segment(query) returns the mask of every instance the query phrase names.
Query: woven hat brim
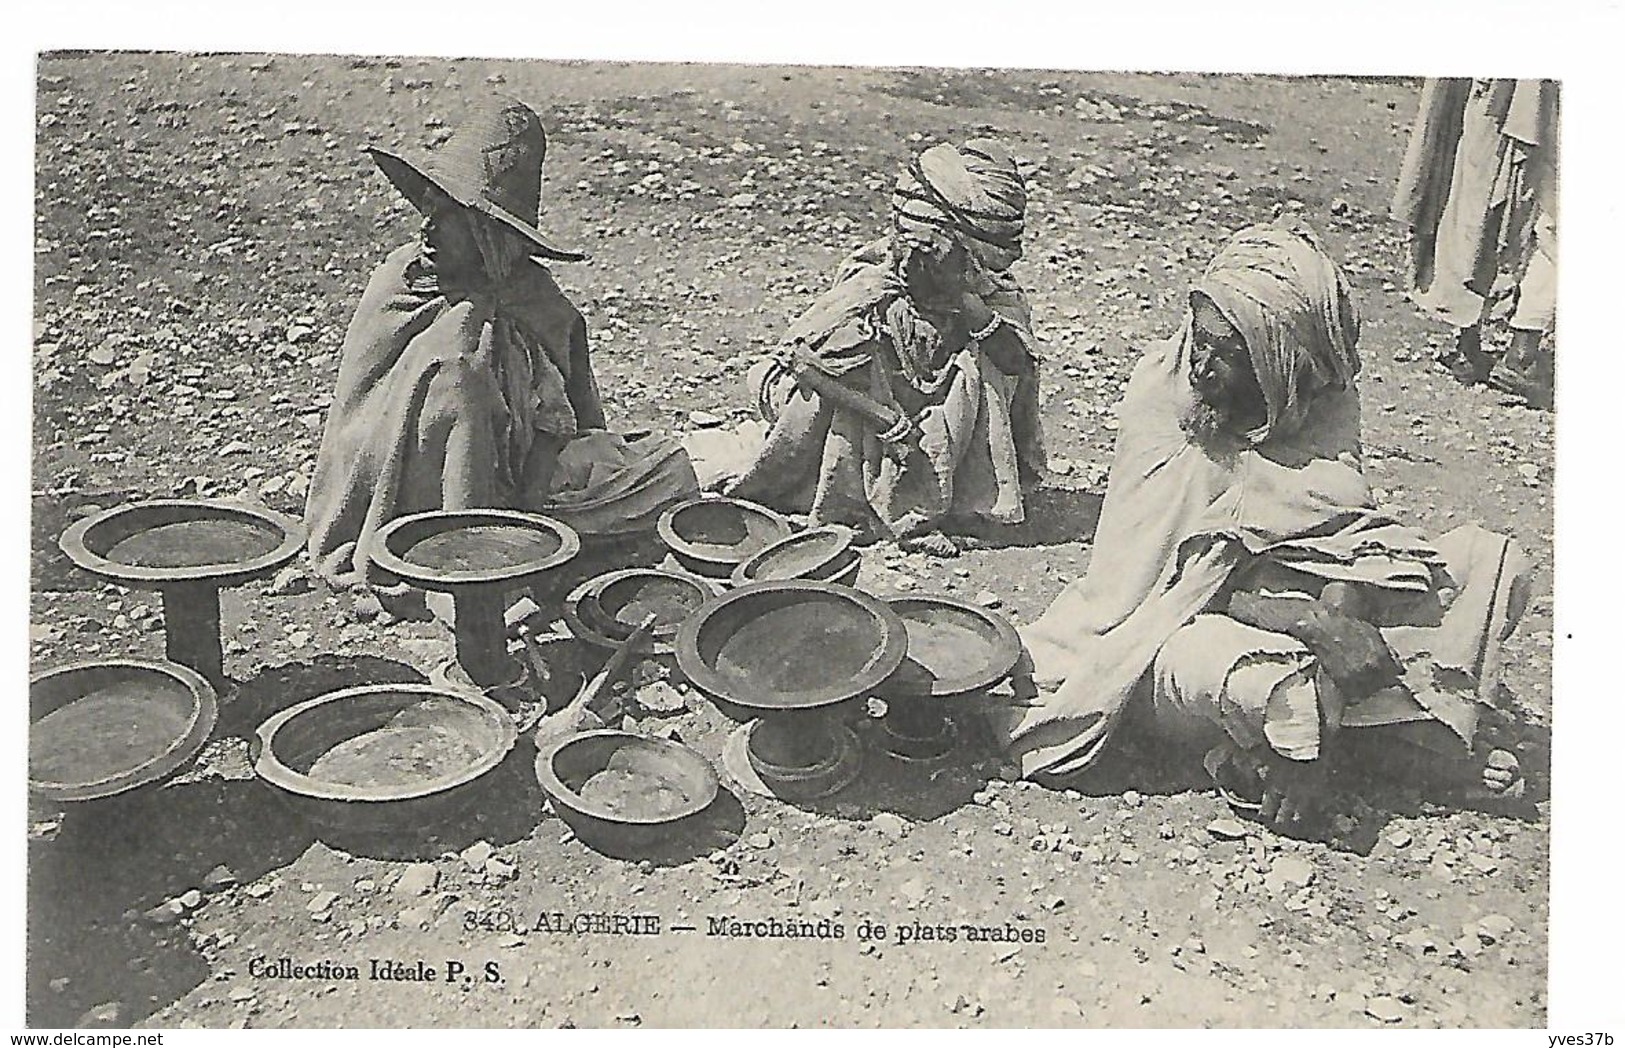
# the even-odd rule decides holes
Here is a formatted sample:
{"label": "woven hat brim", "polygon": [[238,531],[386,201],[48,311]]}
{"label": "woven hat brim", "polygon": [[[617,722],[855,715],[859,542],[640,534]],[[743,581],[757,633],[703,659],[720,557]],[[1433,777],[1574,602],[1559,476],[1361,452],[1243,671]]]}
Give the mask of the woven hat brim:
{"label": "woven hat brim", "polygon": [[422,212],[431,189],[438,190],[460,204],[478,211],[518,232],[536,245],[540,254],[557,261],[583,261],[588,257],[586,253],[557,246],[538,228],[462,186],[455,185],[427,173],[422,166],[407,158],[378,147],[364,147],[380,170],[414,207]]}

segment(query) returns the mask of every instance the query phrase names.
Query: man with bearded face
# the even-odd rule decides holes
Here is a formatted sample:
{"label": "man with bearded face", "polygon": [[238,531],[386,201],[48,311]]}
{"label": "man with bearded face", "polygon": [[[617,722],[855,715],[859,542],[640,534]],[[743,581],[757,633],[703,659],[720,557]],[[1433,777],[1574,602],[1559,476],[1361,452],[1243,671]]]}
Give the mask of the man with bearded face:
{"label": "man with bearded face", "polygon": [[1513,543],[1470,524],[1432,541],[1381,512],[1361,472],[1358,316],[1345,276],[1308,230],[1289,225],[1254,226],[1231,237],[1196,286],[1179,336],[1141,358],[1121,404],[1118,442],[1087,574],[1064,590],[1039,620],[1021,630],[1033,671],[1020,690],[1025,704],[994,714],[995,730],[1026,774],[1060,780],[1087,768],[1125,721],[1171,746],[1191,745],[1220,785],[1254,803],[1279,827],[1301,825],[1323,798],[1327,765],[1355,753],[1412,754],[1411,764],[1439,769],[1457,785],[1505,792],[1519,780],[1512,754],[1486,746],[1484,728],[1494,722],[1500,648],[1528,601],[1528,562]]}
{"label": "man with bearded face", "polygon": [[861,249],[843,263],[833,286],[790,328],[776,357],[752,369],[752,394],[771,427],[760,450],[727,492],[822,522],[842,522],[944,556],[956,551],[942,526],[980,521],[1014,525],[1024,519],[1023,493],[1043,472],[1034,344],[1025,296],[1007,269],[1020,256],[1026,192],[1017,162],[1002,145],[986,140],[933,147],[909,162],[896,185],[891,235]]}

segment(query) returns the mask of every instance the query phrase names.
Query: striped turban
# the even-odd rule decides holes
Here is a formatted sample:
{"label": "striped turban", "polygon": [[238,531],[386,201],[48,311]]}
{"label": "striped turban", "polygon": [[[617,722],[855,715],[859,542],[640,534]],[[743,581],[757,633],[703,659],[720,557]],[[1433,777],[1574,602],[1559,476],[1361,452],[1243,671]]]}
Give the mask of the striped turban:
{"label": "striped turban", "polygon": [[1006,148],[990,139],[968,142],[963,151],[946,144],[933,146],[908,162],[898,179],[892,199],[894,223],[899,238],[938,253],[947,251],[957,239],[981,243],[1012,259],[1020,257],[1026,199],[1024,181],[1015,160]]}

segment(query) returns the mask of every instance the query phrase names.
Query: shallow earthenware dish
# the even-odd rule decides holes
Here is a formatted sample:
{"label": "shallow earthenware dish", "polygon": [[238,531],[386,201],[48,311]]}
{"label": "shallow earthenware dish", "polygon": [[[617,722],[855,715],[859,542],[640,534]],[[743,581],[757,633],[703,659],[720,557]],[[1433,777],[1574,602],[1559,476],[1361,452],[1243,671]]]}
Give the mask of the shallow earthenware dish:
{"label": "shallow earthenware dish", "polygon": [[128,586],[158,588],[184,583],[211,583],[225,589],[273,572],[291,560],[305,544],[307,534],[298,520],[262,507],[211,500],[170,499],[146,501],[109,509],[76,522],[63,533],[59,545],[78,567]]}
{"label": "shallow earthenware dish", "polygon": [[678,563],[686,570],[706,577],[727,579],[735,568],[770,545],[788,536],[793,528],[784,518],[765,507],[741,499],[707,496],[688,500],[666,510],[657,522],[657,532]]}
{"label": "shallow earthenware dish", "polygon": [[582,829],[608,831],[621,827],[664,827],[702,812],[716,799],[720,784],[713,766],[694,750],[676,741],[605,729],[585,732],[543,744],[536,759],[536,779],[560,813],[580,833]]}
{"label": "shallow earthenware dish", "polygon": [[711,600],[683,624],[675,643],[681,672],[726,710],[729,705],[757,714],[816,709],[847,701],[871,691],[889,677],[906,657],[907,635],[901,618],[882,601],[848,587],[815,580],[752,582]]}
{"label": "shallow earthenware dish", "polygon": [[518,583],[568,563],[580,550],[580,540],[574,530],[546,516],[504,510],[478,509],[419,513],[395,519],[380,530],[371,558],[377,566],[418,587],[443,591],[501,583]]}
{"label": "shallow earthenware dish", "polygon": [[965,694],[986,689],[1010,674],[1021,655],[1021,643],[1015,627],[1002,615],[962,600],[936,594],[890,598],[887,603],[901,618],[908,635],[907,656],[885,689],[889,693],[938,698]]}
{"label": "shallow earthenware dish", "polygon": [[313,821],[340,829],[368,831],[398,827],[421,827],[461,810],[478,794],[474,787],[502,763],[514,746],[518,735],[511,716],[494,701],[478,693],[418,684],[382,684],[350,688],[322,695],[279,712],[259,726],[252,744],[254,771],[286,801]]}
{"label": "shallow earthenware dish", "polygon": [[632,568],[609,572],[586,581],[569,594],[563,604],[564,619],[573,635],[601,647],[614,647],[632,634],[649,613],[657,616],[650,650],[670,652],[672,640],[683,622],[716,593],[716,586],[707,580],[688,575],[648,568]]}
{"label": "shallow earthenware dish", "polygon": [[169,661],[113,660],[71,664],[35,677],[30,686],[29,789],[39,797],[58,802],[92,801],[159,784],[196,756],[216,724],[217,707],[215,691],[200,674]]}
{"label": "shallow earthenware dish", "polygon": [[838,525],[822,525],[795,533],[768,546],[734,569],[731,578],[733,585],[738,586],[757,581],[798,579],[802,578],[850,585],[855,579],[860,563],[858,552],[853,547],[854,534],[851,529]]}

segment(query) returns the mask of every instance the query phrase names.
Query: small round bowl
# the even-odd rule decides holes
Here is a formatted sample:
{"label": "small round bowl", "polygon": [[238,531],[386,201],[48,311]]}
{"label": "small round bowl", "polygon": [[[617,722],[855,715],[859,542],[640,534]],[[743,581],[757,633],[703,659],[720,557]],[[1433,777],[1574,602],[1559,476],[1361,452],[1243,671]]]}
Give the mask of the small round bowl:
{"label": "small round bowl", "polygon": [[254,771],[294,808],[321,825],[360,832],[426,826],[462,810],[478,792],[473,787],[501,764],[516,743],[517,733],[511,717],[499,704],[481,694],[417,684],[378,684],[346,689],[322,695],[281,711],[261,724],[253,741]]}
{"label": "small round bowl", "polygon": [[680,822],[706,810],[719,794],[719,780],[713,767],[696,751],[678,742],[611,730],[594,730],[570,736],[542,745],[535,763],[536,779],[560,815],[586,843],[629,845],[653,840]]}
{"label": "small round bowl", "polygon": [[686,570],[705,577],[726,579],[738,565],[791,533],[791,525],[780,515],[760,505],[740,499],[706,496],[688,500],[666,510],[658,521],[657,532],[678,563]]}
{"label": "small round bowl", "polygon": [[455,511],[433,511],[396,518],[379,531],[370,557],[379,568],[421,588],[442,591],[498,583],[519,583],[570,562],[580,550],[580,537],[564,524],[544,516],[504,510],[482,509]]}
{"label": "small round bowl", "polygon": [[1009,675],[1021,656],[1021,644],[1018,633],[1005,617],[968,602],[943,595],[892,597],[887,602],[902,620],[908,635],[907,657],[884,690],[895,694],[919,697],[944,698],[984,690]]}
{"label": "small round bowl", "polygon": [[726,707],[730,705],[759,714],[815,709],[849,701],[874,689],[890,677],[904,659],[908,639],[901,618],[883,602],[851,588],[823,582],[794,580],[749,583],[708,602],[679,630],[676,646],[679,666],[690,681]]}
{"label": "small round bowl", "polygon": [[738,586],[757,581],[802,579],[848,583],[854,580],[859,566],[859,554],[853,547],[854,532],[842,525],[823,525],[795,533],[768,546],[735,568],[731,577],[732,584]]}
{"label": "small round bowl", "polygon": [[714,585],[703,579],[673,572],[644,568],[634,568],[609,572],[586,581],[570,593],[563,603],[564,618],[573,635],[601,647],[614,647],[631,635],[649,613],[657,614],[650,650],[669,652],[671,642],[683,622],[716,593]]}
{"label": "small round bowl", "polygon": [[217,717],[216,693],[203,677],[186,667],[167,662],[131,660],[74,663],[33,678],[30,689],[29,789],[43,799],[58,802],[80,802],[100,799],[162,782],[197,755],[213,730]]}
{"label": "small round bowl", "polygon": [[172,499],[147,501],[109,509],[76,522],[63,533],[59,547],[80,568],[124,585],[142,588],[157,588],[182,583],[210,582],[225,589],[273,572],[291,560],[305,544],[306,532],[298,520],[262,507],[211,500]]}

